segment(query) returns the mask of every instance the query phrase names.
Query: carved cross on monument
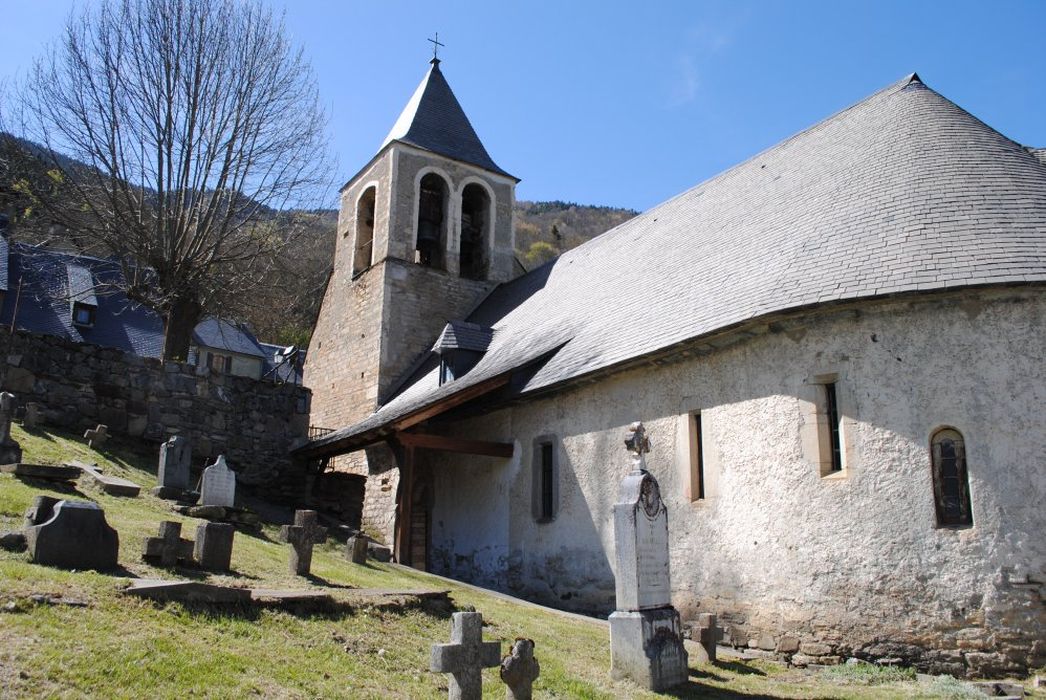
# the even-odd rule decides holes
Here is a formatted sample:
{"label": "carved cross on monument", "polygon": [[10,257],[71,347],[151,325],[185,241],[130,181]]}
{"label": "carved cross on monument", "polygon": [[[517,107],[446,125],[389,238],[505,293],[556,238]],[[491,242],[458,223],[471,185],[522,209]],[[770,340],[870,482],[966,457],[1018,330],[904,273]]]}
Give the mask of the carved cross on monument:
{"label": "carved cross on monument", "polygon": [[100,447],[108,439],[107,426],[100,423],[95,429],[89,429],[84,433],[84,437],[88,440],[89,447],[95,448]]}
{"label": "carved cross on monument", "polygon": [[644,454],[649,452],[651,445],[649,439],[647,438],[645,428],[641,422],[634,422],[629,427],[625,441],[625,446],[632,456],[634,470],[646,470]]}
{"label": "carved cross on monument", "polygon": [[538,660],[534,656],[534,641],[518,637],[512,645],[511,653],[501,661],[500,675],[501,679],[506,685],[506,700],[532,700],[532,685],[539,675],[540,667]]}
{"label": "carved cross on monument", "polygon": [[482,696],[482,678],[481,673],[483,668],[499,666],[500,660],[500,642],[482,642],[482,614],[477,612],[459,612],[452,615],[451,644],[434,644],[431,649],[430,670],[434,672],[451,674],[448,696],[451,700],[479,700]]}
{"label": "carved cross on monument", "polygon": [[310,573],[313,545],[326,542],[327,528],[317,525],[317,511],[307,510],[295,510],[294,525],[283,525],[280,532],[281,541],[291,544],[292,548],[290,556],[290,570],[297,575],[306,575]]}

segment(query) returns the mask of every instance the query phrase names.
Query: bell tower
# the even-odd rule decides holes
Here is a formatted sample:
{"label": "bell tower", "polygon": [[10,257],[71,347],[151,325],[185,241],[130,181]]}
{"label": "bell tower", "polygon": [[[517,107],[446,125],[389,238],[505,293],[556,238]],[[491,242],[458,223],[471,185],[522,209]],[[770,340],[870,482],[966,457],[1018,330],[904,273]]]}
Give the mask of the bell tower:
{"label": "bell tower", "polygon": [[440,60],[433,57],[430,68],[375,155],[340,191],[340,209],[333,269],[307,355],[305,382],[313,391],[312,424],[338,429],[364,418],[383,403],[423,356],[449,321],[460,320],[497,285],[516,276],[512,213],[517,179],[497,166],[488,154],[440,70]]}

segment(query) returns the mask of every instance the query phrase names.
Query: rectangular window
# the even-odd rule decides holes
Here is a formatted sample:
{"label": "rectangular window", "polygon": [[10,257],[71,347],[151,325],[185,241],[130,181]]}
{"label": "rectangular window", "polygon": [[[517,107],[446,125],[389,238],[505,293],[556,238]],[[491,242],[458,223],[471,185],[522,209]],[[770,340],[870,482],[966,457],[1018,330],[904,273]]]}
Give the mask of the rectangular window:
{"label": "rectangular window", "polygon": [[823,385],[825,396],[825,409],[827,421],[828,436],[830,443],[830,473],[842,472],[842,455],[840,433],[840,419],[836,387],[836,383],[832,382]]}
{"label": "rectangular window", "polygon": [[74,303],[73,312],[73,324],[83,326],[92,326],[95,321],[95,308],[91,306],[79,303]]}
{"label": "rectangular window", "polygon": [[550,443],[545,443],[541,445],[541,519],[546,520],[551,520],[554,515],[554,482],[553,445]]}
{"label": "rectangular window", "polygon": [[691,471],[690,486],[690,495],[691,501],[705,500],[705,473],[704,444],[702,429],[702,417],[700,412],[691,413],[690,426]]}

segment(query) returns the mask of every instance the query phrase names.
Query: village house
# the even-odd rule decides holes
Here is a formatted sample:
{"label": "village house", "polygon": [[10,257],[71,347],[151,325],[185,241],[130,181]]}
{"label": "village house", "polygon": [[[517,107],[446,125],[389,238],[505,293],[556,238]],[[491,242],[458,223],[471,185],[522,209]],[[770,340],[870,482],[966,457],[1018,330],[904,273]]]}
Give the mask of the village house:
{"label": "village house", "polygon": [[304,372],[313,393],[311,422],[334,430],[297,451],[304,459],[331,460],[367,476],[364,525],[393,545],[399,562],[568,609],[604,614],[614,608],[612,504],[629,465],[621,445],[626,425],[643,420],[652,444],[647,463],[669,508],[672,601],[687,621],[701,612],[718,612],[729,642],[794,654],[794,660],[831,662],[844,655],[903,659],[938,672],[986,675],[1046,665],[1046,508],[1046,423],[1041,415],[1046,386],[1046,153],[1011,141],[911,75],[525,275],[515,265],[512,208],[517,180],[491,160],[435,61],[377,153],[342,189],[336,257]]}

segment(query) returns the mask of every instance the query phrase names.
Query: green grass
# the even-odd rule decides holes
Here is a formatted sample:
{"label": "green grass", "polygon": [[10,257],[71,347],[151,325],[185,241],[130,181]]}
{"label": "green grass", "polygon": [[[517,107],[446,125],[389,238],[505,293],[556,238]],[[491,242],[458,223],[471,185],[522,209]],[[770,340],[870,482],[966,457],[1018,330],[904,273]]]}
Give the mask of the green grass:
{"label": "green grass", "polygon": [[[507,643],[520,635],[534,639],[542,673],[535,686],[536,697],[561,698],[657,697],[610,678],[608,627],[554,614],[395,566],[371,562],[364,566],[347,563],[336,543],[319,546],[313,558],[313,580],[289,575],[286,546],[277,542],[277,525],[267,523],[258,533],[237,532],[230,575],[220,576],[188,571],[171,573],[140,561],[142,537],[154,535],[161,519],[180,520],[187,537],[193,537],[198,520],[173,514],[168,503],[147,494],[155,479],[155,451],[137,452],[132,444],[110,443],[102,453],[89,449],[75,436],[14,428],[13,433],[23,446],[26,461],[59,463],[70,458],[96,462],[109,473],[133,480],[144,487],[142,496],[132,499],[104,495],[84,476],[72,494],[0,474],[0,530],[20,528],[22,514],[38,493],[95,500],[105,509],[108,522],[119,531],[121,575],[65,571],[31,564],[27,555],[0,551],[0,697],[103,697],[107,698],[262,697],[445,698],[448,677],[427,672],[429,647],[449,638],[448,611],[429,606],[387,607],[352,595],[351,587],[405,590],[450,588],[455,606],[480,610],[488,624],[484,636]],[[675,694],[682,697],[723,698],[759,697],[827,698],[957,697],[958,683],[934,689],[910,678],[877,677],[861,685],[764,661],[726,660],[715,666],[692,664],[690,682]],[[128,576],[168,577],[184,575],[229,585],[274,588],[328,588],[336,598],[350,602],[332,612],[301,614],[272,609],[226,609],[153,603],[121,595]],[[37,604],[30,598],[34,593],[87,601],[88,607]],[[505,693],[494,668],[484,672],[485,698],[501,698]]]}

